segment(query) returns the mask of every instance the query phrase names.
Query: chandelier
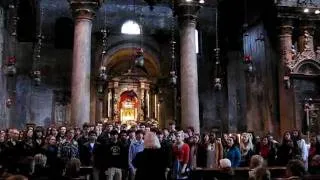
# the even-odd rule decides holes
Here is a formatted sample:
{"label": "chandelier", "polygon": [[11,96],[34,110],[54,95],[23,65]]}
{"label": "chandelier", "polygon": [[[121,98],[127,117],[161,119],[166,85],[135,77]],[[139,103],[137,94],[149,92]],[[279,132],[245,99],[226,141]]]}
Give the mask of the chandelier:
{"label": "chandelier", "polygon": [[219,41],[218,24],[218,7],[216,8],[215,19],[215,37],[216,35],[215,43],[215,47],[214,51],[215,57],[215,65],[214,67],[215,71],[214,84],[214,88],[218,91],[220,91],[222,88],[222,81],[220,73],[220,68],[221,70],[220,63],[220,54]]}

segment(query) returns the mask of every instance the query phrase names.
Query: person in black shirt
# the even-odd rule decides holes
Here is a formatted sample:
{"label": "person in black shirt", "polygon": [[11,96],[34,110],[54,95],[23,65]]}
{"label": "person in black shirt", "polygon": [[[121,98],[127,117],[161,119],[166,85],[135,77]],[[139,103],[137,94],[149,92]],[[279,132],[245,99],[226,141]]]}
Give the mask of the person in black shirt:
{"label": "person in black shirt", "polygon": [[99,174],[101,167],[102,162],[101,159],[101,144],[97,142],[97,132],[95,131],[90,131],[89,133],[89,137],[88,139],[89,141],[80,146],[80,155],[81,165],[84,166],[93,166],[93,178],[94,180],[98,180],[99,178]]}
{"label": "person in black shirt", "polygon": [[85,143],[89,141],[89,129],[90,131],[89,126],[89,124],[85,123],[83,125],[82,135],[78,138],[77,142],[78,141],[79,146],[81,146],[85,144]]}
{"label": "person in black shirt", "polygon": [[117,131],[115,130],[113,130],[110,132],[111,138],[110,142],[106,145],[106,150],[103,152],[106,152],[106,157],[105,161],[106,163],[106,167],[107,171],[106,172],[107,176],[107,180],[122,180],[122,170],[124,169],[125,165],[123,164],[124,160],[123,160],[126,156],[124,153],[122,144],[119,140],[118,137],[119,135]]}

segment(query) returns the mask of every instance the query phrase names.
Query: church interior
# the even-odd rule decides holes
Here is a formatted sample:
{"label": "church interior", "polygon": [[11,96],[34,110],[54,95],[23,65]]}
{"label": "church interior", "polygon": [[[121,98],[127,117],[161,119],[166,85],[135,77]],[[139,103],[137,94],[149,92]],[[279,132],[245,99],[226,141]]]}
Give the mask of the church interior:
{"label": "church interior", "polygon": [[287,130],[298,129],[305,133],[312,131],[320,132],[320,33],[318,29],[320,17],[320,0],[236,0],[60,0],[0,0],[0,125],[7,128],[11,127],[22,128],[27,124],[35,124],[46,127],[53,125],[81,126],[84,122],[114,122],[130,125],[142,122],[158,123],[160,127],[166,127],[170,121],[175,121],[179,127],[185,128],[191,126],[198,132],[214,129],[223,132],[236,132],[253,131],[258,134],[267,132],[278,136]]}

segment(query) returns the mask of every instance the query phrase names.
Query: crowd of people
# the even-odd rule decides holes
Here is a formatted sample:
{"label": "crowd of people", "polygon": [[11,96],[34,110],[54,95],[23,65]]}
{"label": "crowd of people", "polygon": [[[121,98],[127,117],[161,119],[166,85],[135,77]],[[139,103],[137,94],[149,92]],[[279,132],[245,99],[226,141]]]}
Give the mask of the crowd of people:
{"label": "crowd of people", "polygon": [[[194,169],[213,168],[231,169],[238,167],[249,167],[256,170],[248,172],[252,177],[262,170],[256,167],[275,166],[289,166],[291,162],[299,161],[305,170],[312,174],[320,174],[320,142],[317,135],[311,135],[309,146],[305,141],[298,130],[289,131],[284,134],[281,143],[277,141],[269,134],[262,137],[255,136],[253,133],[245,132],[241,134],[224,134],[220,136],[214,131],[197,135],[191,126],[185,130],[177,130],[174,122],[170,123],[167,129],[159,129],[156,125],[140,124],[130,127],[124,124],[98,123],[94,125],[84,124],[82,128],[52,127],[48,128],[29,126],[20,131],[14,128],[0,131],[0,162],[3,177],[15,174],[20,174],[32,179],[71,179],[80,177],[80,167],[93,167],[92,179],[123,180],[147,180],[186,179],[190,178],[190,174]],[[306,172],[299,172],[298,176],[302,175]],[[232,177],[232,172],[228,172]]]}

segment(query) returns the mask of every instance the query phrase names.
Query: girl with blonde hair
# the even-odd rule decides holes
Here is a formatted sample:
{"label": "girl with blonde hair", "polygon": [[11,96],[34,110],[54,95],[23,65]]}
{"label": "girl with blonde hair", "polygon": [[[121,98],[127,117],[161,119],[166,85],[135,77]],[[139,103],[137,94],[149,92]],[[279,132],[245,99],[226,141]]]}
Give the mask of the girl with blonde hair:
{"label": "girl with blonde hair", "polygon": [[248,166],[252,155],[254,154],[254,146],[252,142],[252,136],[248,133],[242,133],[241,137],[240,146],[241,160],[240,165],[241,167]]}

